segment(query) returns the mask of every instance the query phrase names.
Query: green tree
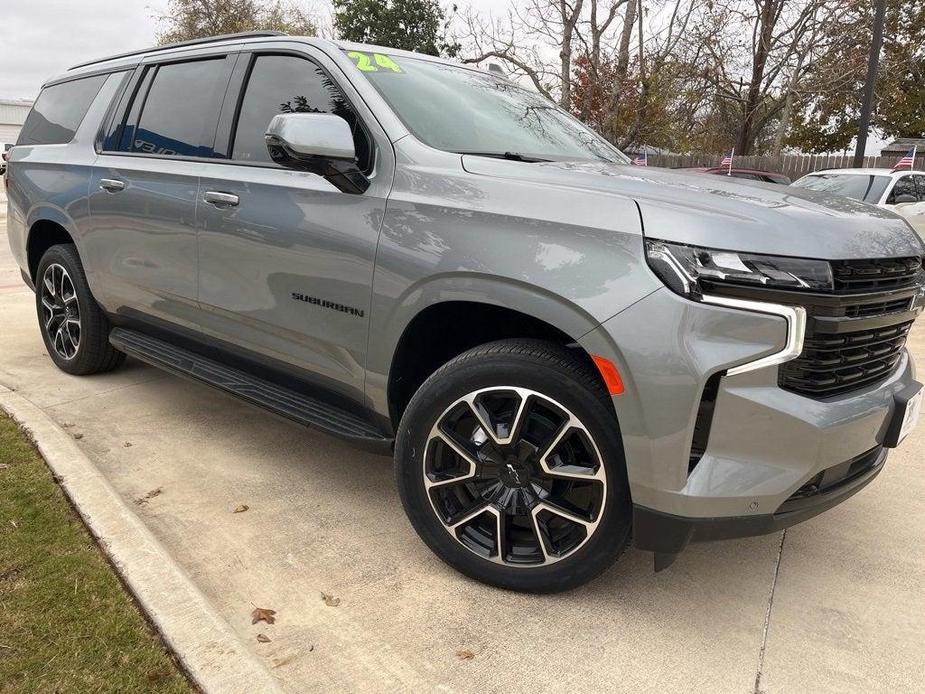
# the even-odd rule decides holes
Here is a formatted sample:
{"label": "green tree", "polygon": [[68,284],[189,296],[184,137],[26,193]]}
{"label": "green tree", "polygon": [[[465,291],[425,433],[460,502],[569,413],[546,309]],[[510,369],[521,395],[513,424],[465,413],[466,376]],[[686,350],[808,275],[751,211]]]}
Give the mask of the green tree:
{"label": "green tree", "polygon": [[[334,0],[334,28],[339,38],[350,41],[375,44],[433,55],[456,56],[460,46],[447,38],[448,22],[446,13],[436,0]],[[450,12],[457,11],[455,4]]]}
{"label": "green tree", "polygon": [[157,17],[162,27],[157,34],[158,44],[164,44],[224,34],[260,30],[275,30],[294,35],[313,35],[317,33],[317,25],[308,13],[298,5],[280,0],[170,0],[167,13]]}
{"label": "green tree", "polygon": [[[793,120],[787,143],[811,152],[829,152],[847,149],[856,137],[870,42],[873,11],[872,4],[858,0],[840,19],[838,26],[831,29],[840,33],[837,47],[815,65],[799,91],[800,101]],[[888,0],[884,36],[876,86],[872,125],[887,137],[922,137],[925,133],[925,3],[908,3],[904,0]]]}

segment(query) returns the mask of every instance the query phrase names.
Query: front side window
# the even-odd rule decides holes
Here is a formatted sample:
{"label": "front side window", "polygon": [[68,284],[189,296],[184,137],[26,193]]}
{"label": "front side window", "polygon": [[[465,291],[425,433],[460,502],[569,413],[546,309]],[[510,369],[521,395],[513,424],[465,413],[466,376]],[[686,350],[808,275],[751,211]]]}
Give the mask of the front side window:
{"label": "front side window", "polygon": [[65,144],[72,140],[90,105],[109,75],[98,75],[91,77],[74,80],[49,86],[43,89],[33,106],[22,128],[17,144],[23,145],[52,144]]}
{"label": "front side window", "polygon": [[895,204],[903,202],[910,202],[917,201],[918,199],[915,183],[912,176],[904,176],[897,179],[887,201],[887,204]]}
{"label": "front side window", "polygon": [[125,126],[121,149],[132,152],[166,156],[211,157],[215,130],[228,77],[226,59],[222,58],[160,65],[149,69],[134,100]]}
{"label": "front side window", "polygon": [[913,177],[916,184],[917,196],[920,201],[925,201],[925,175],[918,174]]}
{"label": "front side window", "polygon": [[878,175],[831,173],[825,173],[806,176],[792,184],[793,186],[831,193],[861,201],[875,204],[878,203],[890,181],[890,177]]}
{"label": "front side window", "polygon": [[540,95],[529,91],[510,81],[485,72],[431,61],[349,50],[348,54],[361,74],[369,80],[411,132],[426,145],[446,151],[531,160],[585,160],[629,163],[627,158],[595,133]]}
{"label": "front side window", "polygon": [[274,116],[281,113],[326,113],[340,116],[349,124],[353,133],[359,168],[367,171],[370,163],[370,147],[368,139],[350,105],[335,82],[312,61],[291,55],[259,55],[255,59],[241,105],[232,150],[232,160],[275,165],[268,152],[265,140],[267,127]]}

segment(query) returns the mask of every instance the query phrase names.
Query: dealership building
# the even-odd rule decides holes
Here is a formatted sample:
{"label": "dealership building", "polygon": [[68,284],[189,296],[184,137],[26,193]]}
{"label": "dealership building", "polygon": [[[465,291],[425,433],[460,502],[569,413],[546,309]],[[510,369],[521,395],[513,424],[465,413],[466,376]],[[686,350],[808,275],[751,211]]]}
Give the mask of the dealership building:
{"label": "dealership building", "polygon": [[14,143],[18,140],[19,133],[33,103],[31,100],[18,100],[0,99],[0,145],[10,143]]}

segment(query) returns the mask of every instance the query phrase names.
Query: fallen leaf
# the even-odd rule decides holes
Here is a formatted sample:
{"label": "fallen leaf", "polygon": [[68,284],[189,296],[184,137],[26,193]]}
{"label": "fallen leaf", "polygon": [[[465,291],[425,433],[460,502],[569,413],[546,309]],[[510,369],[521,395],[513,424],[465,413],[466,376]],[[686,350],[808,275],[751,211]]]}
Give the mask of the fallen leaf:
{"label": "fallen leaf", "polygon": [[265,635],[261,633],[259,633],[256,637],[257,641],[261,643],[270,643],[271,639]]}
{"label": "fallen leaf", "polygon": [[314,646],[312,643],[309,648],[309,652],[312,652],[314,650]]}
{"label": "fallen leaf", "polygon": [[461,660],[471,660],[475,658],[475,654],[470,650],[466,649],[462,649],[456,652],[457,657]]}
{"label": "fallen leaf", "polygon": [[6,469],[10,468],[10,465],[8,464],[3,463],[1,464],[0,465],[0,469]]}
{"label": "fallen leaf", "polygon": [[341,601],[340,598],[326,593],[322,591],[320,596],[327,606],[336,607],[340,604]]}
{"label": "fallen leaf", "polygon": [[18,525],[15,520],[11,519],[10,518],[10,523],[13,527],[14,529],[18,529]]}
{"label": "fallen leaf", "polygon": [[269,624],[274,624],[276,611],[271,609],[263,608],[255,608],[251,614],[252,620],[252,624],[256,624],[260,621],[263,621]]}
{"label": "fallen leaf", "polygon": [[236,513],[241,513],[245,512],[249,510],[249,506],[244,504],[238,506],[234,509],[233,513],[238,514]]}
{"label": "fallen leaf", "polygon": [[74,424],[70,422],[64,422],[60,425],[64,428],[69,428],[74,426]]}
{"label": "fallen leaf", "polygon": [[137,498],[134,502],[139,505],[147,504],[149,500],[161,494],[163,490],[161,487],[155,489],[150,491],[141,497]]}
{"label": "fallen leaf", "polygon": [[79,440],[83,438],[83,434],[81,433],[75,433],[72,435],[75,440]]}
{"label": "fallen leaf", "polygon": [[123,443],[123,447],[125,447],[127,448],[132,446],[133,444],[130,442],[127,441]]}
{"label": "fallen leaf", "polygon": [[285,657],[273,660],[272,662],[274,668],[280,667],[293,661],[297,657],[294,655],[290,655]]}

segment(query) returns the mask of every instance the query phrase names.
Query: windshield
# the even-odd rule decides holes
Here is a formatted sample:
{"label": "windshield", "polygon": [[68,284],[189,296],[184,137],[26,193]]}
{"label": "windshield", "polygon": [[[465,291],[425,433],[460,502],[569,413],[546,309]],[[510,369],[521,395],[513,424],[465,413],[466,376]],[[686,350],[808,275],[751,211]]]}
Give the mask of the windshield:
{"label": "windshield", "polygon": [[541,96],[522,88],[510,81],[485,72],[399,56],[349,51],[348,55],[415,136],[432,147],[447,151],[525,160],[592,160],[629,163],[624,155],[588,128]]}
{"label": "windshield", "polygon": [[889,176],[856,174],[825,173],[807,176],[795,182],[793,186],[832,193],[857,200],[870,203],[878,203],[890,180]]}

